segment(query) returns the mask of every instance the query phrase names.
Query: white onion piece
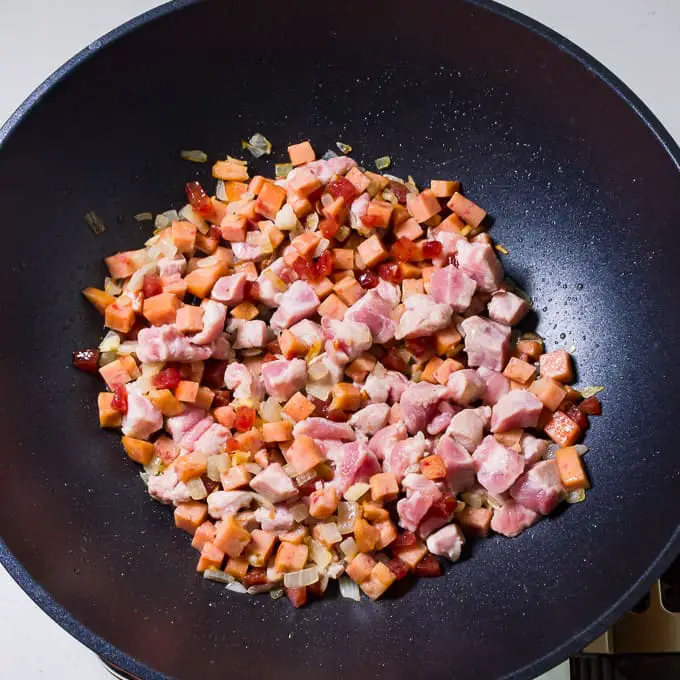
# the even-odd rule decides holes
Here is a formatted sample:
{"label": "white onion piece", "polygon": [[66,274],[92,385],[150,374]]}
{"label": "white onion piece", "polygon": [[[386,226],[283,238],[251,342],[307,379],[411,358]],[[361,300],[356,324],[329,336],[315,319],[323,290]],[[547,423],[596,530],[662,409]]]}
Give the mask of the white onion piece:
{"label": "white onion piece", "polygon": [[285,231],[289,231],[296,228],[298,224],[298,219],[290,204],[286,203],[276,214],[274,222],[276,227]]}
{"label": "white onion piece", "polygon": [[221,478],[221,473],[226,472],[230,466],[230,460],[228,456],[223,454],[218,454],[209,457],[207,460],[207,475],[210,480],[216,482],[220,482]]}
{"label": "white onion piece", "polygon": [[309,543],[309,552],[311,560],[317,564],[321,569],[325,569],[332,561],[332,555],[328,549],[318,541],[312,538]]}
{"label": "white onion piece", "polygon": [[210,225],[203,219],[195,213],[191,205],[187,203],[179,212],[179,217],[192,223],[193,223],[202,234],[206,234],[210,229]]}
{"label": "white onion piece", "polygon": [[584,489],[575,489],[567,493],[565,500],[569,504],[574,504],[582,502],[586,500],[586,494]]}
{"label": "white onion piece", "polygon": [[576,444],[578,445],[574,445],[574,448],[580,457],[584,455],[588,452],[589,448],[585,445],[581,444]]}
{"label": "white onion piece", "polygon": [[138,269],[131,277],[125,289],[126,291],[137,292],[143,289],[144,277],[149,274],[155,274],[158,270],[158,265],[154,262],[149,262]]}
{"label": "white onion piece", "polygon": [[331,392],[332,386],[325,383],[319,383],[309,382],[306,388],[307,394],[312,396],[323,401],[327,399]]}
{"label": "white onion piece", "polygon": [[336,543],[340,543],[342,540],[342,535],[338,529],[338,525],[334,522],[329,522],[327,523],[321,523],[316,526],[316,530],[318,533],[319,537],[325,545],[332,545]]}
{"label": "white onion piece", "polygon": [[193,500],[201,500],[207,498],[207,490],[201,478],[196,478],[185,482],[190,495]]}
{"label": "white onion piece", "polygon": [[226,192],[226,186],[224,180],[218,180],[216,184],[215,193],[216,198],[221,201],[227,202],[228,200]]}
{"label": "white onion piece", "polygon": [[235,582],[235,578],[229,574],[223,571],[219,570],[215,568],[209,568],[204,571],[203,578],[205,579],[228,584]]}
{"label": "white onion piece", "polygon": [[275,588],[277,589],[270,590],[270,597],[274,600],[280,599],[285,593],[284,589],[279,588]]}
{"label": "white onion piece", "polygon": [[252,474],[255,475],[259,474],[263,469],[261,466],[256,463],[252,462],[249,462],[244,465],[245,469]]}
{"label": "white onion piece", "polygon": [[306,519],[309,515],[309,511],[307,506],[303,503],[298,503],[290,508],[290,511],[293,517],[296,522],[301,522]]}
{"label": "white onion piece", "polygon": [[226,589],[240,594],[247,594],[247,590],[240,582],[234,581],[227,584]]}
{"label": "white onion piece", "polygon": [[148,465],[144,465],[144,471],[150,475],[154,476],[159,474],[163,465],[162,460],[158,456],[154,456]]}
{"label": "white onion piece", "polygon": [[356,502],[370,490],[370,484],[358,482],[351,486],[347,490],[344,494],[344,497],[346,500]]}
{"label": "white onion piece", "polygon": [[268,399],[261,403],[258,409],[261,417],[266,422],[277,422],[281,420],[281,406],[277,400],[270,396]]}
{"label": "white onion piece", "polygon": [[100,352],[116,352],[120,346],[121,342],[121,338],[117,333],[113,331],[109,331],[104,337],[100,343],[98,349],[99,347]]}
{"label": "white onion piece", "polygon": [[117,283],[110,277],[105,277],[105,285],[104,289],[106,293],[115,296],[119,295],[122,291],[122,287]]}
{"label": "white onion piece", "polygon": [[138,347],[138,343],[133,341],[128,341],[121,343],[118,349],[119,354],[127,355],[132,354],[137,352]]}
{"label": "white onion piece", "polygon": [[353,559],[358,553],[358,547],[354,538],[350,536],[340,543],[340,548],[348,560]]}
{"label": "white onion piece", "polygon": [[284,585],[288,588],[300,588],[312,585],[319,580],[319,576],[317,567],[313,566],[298,571],[284,574]]}
{"label": "white onion piece", "polygon": [[328,239],[322,238],[316,247],[312,255],[313,258],[317,258],[321,256],[328,248],[330,244],[330,242]]}
{"label": "white onion piece", "polygon": [[148,473],[144,471],[140,471],[140,473],[139,474],[145,486],[149,486],[148,485],[149,474]]}
{"label": "white onion piece", "polygon": [[296,471],[294,467],[290,464],[286,464],[282,468],[287,475],[292,478],[296,476]]}
{"label": "white onion piece", "polygon": [[247,589],[247,594],[252,595],[260,594],[265,592],[269,592],[275,588],[275,584],[269,583],[264,584],[260,584],[252,586]]}
{"label": "white onion piece", "polygon": [[338,518],[337,526],[341,534],[353,533],[355,523],[359,513],[359,508],[356,502],[347,502],[341,501],[338,506],[337,514]]}
{"label": "white onion piece", "polygon": [[342,575],[338,580],[340,592],[342,597],[359,602],[361,599],[359,586],[346,575]]}

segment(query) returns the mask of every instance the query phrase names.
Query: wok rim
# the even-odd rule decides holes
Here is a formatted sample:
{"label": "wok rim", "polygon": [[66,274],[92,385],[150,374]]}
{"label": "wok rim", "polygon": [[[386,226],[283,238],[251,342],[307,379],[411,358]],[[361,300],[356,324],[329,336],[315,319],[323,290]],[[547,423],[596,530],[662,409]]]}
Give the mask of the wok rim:
{"label": "wok rim", "polygon": [[[588,71],[596,75],[603,85],[613,90],[655,136],[674,163],[676,169],[680,170],[680,147],[669,132],[644,102],[616,75],[586,51],[554,30],[520,12],[490,0],[462,0],[469,4],[489,11],[531,31],[575,59]],[[61,605],[33,578],[9,549],[4,540],[0,536],[0,562],[18,585],[35,604],[64,630],[104,660],[124,671],[151,680],[165,680],[168,676],[154,670],[117,648],[76,619]],[[565,660],[572,654],[581,652],[586,645],[603,633],[639,600],[650,587],[669,567],[680,551],[680,525],[664,548],[640,578],[605,612],[584,629],[553,649],[500,680],[530,680]],[[147,11],[122,24],[91,43],[59,67],[25,99],[0,128],[0,152],[5,141],[36,104],[67,75],[105,47],[134,30],[158,18],[204,0],[173,0]]]}

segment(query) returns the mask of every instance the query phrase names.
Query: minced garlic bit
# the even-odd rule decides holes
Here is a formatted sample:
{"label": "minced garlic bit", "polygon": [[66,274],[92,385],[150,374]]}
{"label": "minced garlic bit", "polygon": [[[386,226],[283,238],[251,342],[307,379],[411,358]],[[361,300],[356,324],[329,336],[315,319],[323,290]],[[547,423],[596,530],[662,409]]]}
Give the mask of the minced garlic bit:
{"label": "minced garlic bit", "polygon": [[588,386],[578,390],[585,399],[595,395],[603,391],[606,388],[603,386]]}
{"label": "minced garlic bit", "polygon": [[390,167],[391,163],[391,159],[388,155],[375,159],[375,165],[378,170],[384,170]]}
{"label": "minced garlic bit", "polygon": [[203,151],[199,150],[182,150],[180,153],[181,158],[184,160],[197,163],[205,163],[208,161],[208,157]]}

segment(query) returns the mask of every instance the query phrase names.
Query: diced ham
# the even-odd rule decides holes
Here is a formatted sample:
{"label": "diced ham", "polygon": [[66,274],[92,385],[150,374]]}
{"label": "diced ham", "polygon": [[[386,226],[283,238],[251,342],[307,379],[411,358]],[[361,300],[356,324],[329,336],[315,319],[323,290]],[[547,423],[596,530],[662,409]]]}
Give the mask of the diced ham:
{"label": "diced ham", "polygon": [[378,431],[369,441],[369,447],[379,460],[384,460],[394,445],[398,442],[407,439],[407,429],[403,423],[399,422],[383,428]]}
{"label": "diced ham", "polygon": [[476,370],[485,382],[485,387],[482,399],[484,404],[491,406],[495,405],[499,399],[510,391],[510,381],[501,373],[481,366]]}
{"label": "diced ham", "polygon": [[431,295],[417,294],[409,297],[404,304],[405,310],[400,319],[395,334],[396,339],[421,337],[431,335],[436,331],[446,328],[451,323],[452,309],[450,305],[437,303]]}
{"label": "diced ham", "polygon": [[488,435],[477,448],[472,456],[474,461],[479,483],[493,495],[501,494],[508,490],[522,473],[524,469],[524,458],[513,450],[502,446],[492,435]]}
{"label": "diced ham", "polygon": [[234,258],[238,261],[257,261],[262,259],[266,254],[262,248],[258,245],[254,245],[246,242],[233,242],[231,245]]}
{"label": "diced ham", "polygon": [[260,378],[253,375],[249,369],[244,364],[238,363],[233,363],[228,365],[225,371],[225,384],[227,388],[233,391],[234,399],[243,401],[253,399],[258,401],[262,398],[264,391]]}
{"label": "diced ham", "polygon": [[249,506],[252,500],[252,493],[245,491],[215,491],[207,496],[208,511],[211,517],[218,519],[224,519],[229,516],[237,514],[241,509]]}
{"label": "diced ham", "polygon": [[172,258],[162,257],[157,261],[159,277],[163,278],[169,278],[184,275],[186,268],[186,259],[181,256]]}
{"label": "diced ham", "polygon": [[375,344],[385,344],[395,337],[396,324],[392,317],[392,312],[395,306],[390,300],[383,297],[376,289],[370,290],[348,309],[344,318],[347,320],[366,324],[370,330]]}
{"label": "diced ham", "polygon": [[299,280],[293,283],[282,295],[279,302],[279,307],[273,315],[270,322],[271,328],[277,330],[288,328],[302,319],[312,316],[318,309],[320,302],[316,294],[309,284],[303,281]]}
{"label": "diced ham", "polygon": [[511,499],[507,499],[500,508],[495,509],[491,522],[491,529],[496,532],[507,537],[514,537],[518,535],[527,528],[534,524],[539,518],[538,514],[532,510],[517,503]]}
{"label": "diced ham", "polygon": [[355,359],[363,352],[369,349],[373,343],[371,332],[366,324],[353,321],[333,319],[329,317],[323,317],[321,325],[323,336],[326,340],[325,345],[325,350],[328,356],[337,364],[344,365]]}
{"label": "diced ham", "polygon": [[407,497],[397,501],[397,513],[399,517],[399,524],[409,531],[415,532],[434,502],[441,498],[441,493],[435,484],[421,475],[415,474],[408,474],[402,483],[407,492]]}
{"label": "diced ham", "polygon": [[305,387],[307,380],[307,365],[304,360],[295,358],[289,361],[284,359],[267,362],[262,365],[262,378],[266,392],[271,396],[277,399],[283,400],[287,400]]}
{"label": "diced ham", "polygon": [[191,496],[189,490],[184,482],[180,482],[178,474],[174,467],[170,467],[159,475],[153,475],[148,478],[148,490],[150,495],[157,500],[166,504],[176,504],[191,501]]}
{"label": "diced ham", "polygon": [[492,409],[491,430],[495,433],[501,433],[509,430],[536,427],[540,415],[543,408],[542,402],[533,394],[525,390],[517,389],[509,392],[501,398]]}
{"label": "diced ham", "polygon": [[138,335],[137,356],[142,363],[167,362],[177,362],[188,363],[197,361],[206,360],[212,356],[213,348],[208,345],[197,345],[182,335],[174,324],[157,326],[141,329]]}
{"label": "diced ham", "polygon": [[197,424],[205,418],[206,412],[202,409],[186,405],[183,412],[180,415],[168,417],[166,423],[166,429],[176,444],[180,443],[185,435]]}
{"label": "diced ham", "polygon": [[196,442],[194,446],[194,450],[208,455],[215,455],[221,453],[225,449],[226,442],[230,435],[230,431],[218,423],[213,423],[200,437]]}
{"label": "diced ham", "polygon": [[474,485],[476,472],[474,461],[469,452],[454,439],[448,436],[443,436],[440,440],[434,452],[441,457],[446,468],[446,481],[449,488],[452,493],[458,493],[467,489]]}
{"label": "diced ham", "polygon": [[367,378],[363,389],[364,389],[373,403],[384,403],[390,401],[394,403],[399,402],[405,390],[410,384],[407,378],[402,374],[396,371],[386,371],[382,364],[377,364]]}
{"label": "diced ham", "polygon": [[[336,175],[344,175],[357,165],[356,161],[349,157],[345,156],[339,156],[334,158],[317,160],[306,163],[303,167],[312,172],[319,180],[322,184],[326,184]],[[292,170],[293,173],[298,170]],[[287,179],[290,180],[290,174]]]}
{"label": "diced ham", "polygon": [[499,323],[510,326],[514,326],[518,324],[530,310],[529,304],[521,297],[511,292],[501,291],[493,295],[488,305],[488,312],[490,318]]}
{"label": "diced ham", "polygon": [[292,480],[285,472],[279,463],[272,463],[249,482],[252,489],[263,496],[272,503],[279,503],[296,496],[298,492]]}
{"label": "diced ham", "polygon": [[482,366],[497,371],[502,371],[509,358],[511,330],[507,327],[479,316],[473,316],[464,320],[461,324],[461,328],[465,337],[465,348],[468,358],[468,365],[472,367]]}
{"label": "diced ham", "polygon": [[400,401],[404,421],[410,433],[414,434],[423,430],[436,414],[438,403],[449,395],[447,386],[435,385],[425,382],[416,384],[409,385],[402,395]]}
{"label": "diced ham", "polygon": [[219,334],[219,335],[212,345],[213,349],[212,358],[219,360],[235,361],[235,353],[232,348],[227,335],[225,332]]}
{"label": "diced ham", "polygon": [[449,524],[432,534],[427,538],[426,543],[429,552],[435,555],[447,558],[453,562],[457,561],[460,557],[465,541],[464,535],[459,527],[454,524]]}
{"label": "diced ham", "polygon": [[344,454],[343,449],[345,442],[340,440],[326,439],[314,439],[315,443],[326,459],[335,464],[337,464]]}
{"label": "diced ham", "polygon": [[442,244],[442,252],[440,256],[432,259],[433,266],[444,267],[457,252],[458,244],[459,240],[467,240],[463,236],[455,232],[440,229],[436,230],[435,239]]}
{"label": "diced ham", "polygon": [[377,286],[376,286],[375,290],[382,299],[390,303],[394,307],[400,303],[401,299],[401,288],[397,285],[381,279],[380,278]]}
{"label": "diced ham", "polygon": [[200,439],[211,427],[213,423],[212,417],[208,416],[197,422],[180,440],[176,442],[183,450],[189,451],[193,451],[195,446]]}
{"label": "diced ham", "polygon": [[458,266],[461,271],[476,282],[480,292],[492,292],[497,290],[503,279],[503,268],[493,248],[485,243],[473,243],[461,240],[457,245],[457,254]]}
{"label": "diced ham", "polygon": [[354,441],[356,438],[355,432],[349,424],[330,421],[324,418],[316,417],[309,417],[295,425],[293,432],[294,437],[304,434],[316,439],[330,439],[346,441]]}
{"label": "diced ham", "polygon": [[383,463],[383,471],[393,473],[399,482],[405,477],[410,467],[416,465],[420,459],[424,456],[429,446],[427,441],[422,434],[418,436],[398,441],[387,451]]}
{"label": "diced ham", "polygon": [[204,311],[203,316],[203,329],[198,333],[189,338],[194,345],[206,345],[215,341],[224,329],[227,311],[227,307],[221,303],[210,300],[204,300],[201,305]]}
{"label": "diced ham", "polygon": [[565,497],[566,493],[560,477],[556,460],[545,460],[535,464],[519,477],[510,490],[510,494],[516,502],[538,513],[545,515],[550,514]]}
{"label": "diced ham", "polygon": [[525,459],[525,463],[527,467],[535,463],[544,458],[547,453],[550,442],[544,439],[537,438],[532,435],[525,433],[520,440],[521,452]]}
{"label": "diced ham", "polygon": [[307,319],[305,319],[290,327],[290,332],[309,347],[311,347],[316,343],[322,341],[323,336],[320,324]]}
{"label": "diced ham", "polygon": [[449,427],[453,417],[460,409],[452,406],[446,402],[441,402],[438,406],[438,412],[429,423],[427,427],[427,433],[432,436],[435,436],[445,431]]}
{"label": "diced ham", "polygon": [[382,428],[384,428],[390,413],[390,407],[386,404],[378,403],[376,404],[371,404],[353,414],[349,421],[350,425],[363,434],[368,435],[374,435]]}
{"label": "diced ham", "polygon": [[342,456],[336,463],[335,476],[331,483],[337,490],[339,495],[343,494],[349,487],[358,482],[366,482],[374,475],[381,471],[379,462],[373,453],[364,441],[354,441],[344,445]]}
{"label": "diced ham", "polygon": [[133,393],[128,392],[128,409],[122,420],[122,431],[124,435],[139,439],[148,439],[150,435],[159,430],[163,427],[163,417],[161,412],[153,403],[143,396]]}
{"label": "diced ham", "polygon": [[367,192],[363,192],[360,196],[353,201],[350,208],[351,215],[354,221],[361,222],[362,219],[367,213],[370,202],[370,197]]}
{"label": "diced ham", "polygon": [[255,520],[261,524],[262,530],[274,533],[278,533],[290,531],[294,527],[295,523],[294,517],[288,508],[283,505],[276,505],[273,512],[269,508],[260,507],[255,512]]}
{"label": "diced ham", "polygon": [[282,257],[276,260],[259,275],[257,279],[258,285],[258,298],[262,304],[268,307],[278,307],[282,294],[282,286],[275,283],[276,279],[270,275],[274,274],[284,283],[291,282],[297,279],[297,275],[293,269],[288,266]]}
{"label": "diced ham", "polygon": [[233,347],[236,349],[260,348],[266,345],[268,338],[268,332],[266,324],[263,320],[246,320],[236,326],[236,335]]}
{"label": "diced ham", "polygon": [[477,286],[476,282],[458,269],[453,264],[436,270],[430,279],[431,293],[436,302],[449,305],[457,312],[464,312],[470,305]]}
{"label": "diced ham", "polygon": [[244,301],[245,289],[245,285],[247,281],[247,274],[240,272],[235,274],[219,278],[212,289],[211,296],[213,299],[232,307]]}
{"label": "diced ham", "polygon": [[457,403],[463,406],[468,406],[472,403],[481,399],[484,393],[486,386],[485,382],[475,370],[471,369],[463,369],[452,373],[447,382],[447,386],[450,391],[451,398]]}

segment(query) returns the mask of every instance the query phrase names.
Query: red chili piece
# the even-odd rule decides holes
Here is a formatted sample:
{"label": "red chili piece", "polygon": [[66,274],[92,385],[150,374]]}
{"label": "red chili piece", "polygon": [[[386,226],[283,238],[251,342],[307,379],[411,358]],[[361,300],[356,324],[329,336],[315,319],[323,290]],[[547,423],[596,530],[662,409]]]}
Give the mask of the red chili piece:
{"label": "red chili piece", "polygon": [[405,185],[399,182],[394,181],[390,181],[388,186],[390,190],[395,196],[400,204],[405,204],[407,196],[408,191]]}
{"label": "red chili piece", "polygon": [[246,281],[244,289],[244,295],[245,299],[251,302],[255,303],[259,302],[259,283],[256,281]]}
{"label": "red chili piece", "polygon": [[393,547],[398,548],[408,547],[414,545],[417,541],[415,534],[409,531],[404,531],[398,535],[393,543]]}
{"label": "red chili piece", "polygon": [[423,257],[429,259],[438,257],[442,254],[443,248],[442,243],[436,240],[431,240],[423,243],[422,247],[422,251]]}
{"label": "red chili piece", "polygon": [[365,289],[370,289],[374,288],[378,285],[379,281],[379,277],[373,272],[369,270],[363,270],[358,273],[357,279],[361,286]]}
{"label": "red chili piece", "polygon": [[307,592],[305,587],[300,588],[286,588],[286,594],[291,603],[295,608],[299,608],[305,605],[307,601]]}
{"label": "red chili piece", "polygon": [[73,352],[72,357],[72,362],[74,367],[82,371],[93,374],[97,374],[99,369],[99,365],[100,351],[97,349],[87,349]]}
{"label": "red chili piece", "polygon": [[186,194],[189,202],[196,213],[202,217],[207,218],[214,217],[215,211],[210,199],[202,187],[199,182],[190,182],[185,185]]}
{"label": "red chili piece", "polygon": [[172,390],[176,388],[181,379],[181,374],[179,369],[174,367],[166,367],[157,374],[152,377],[152,384],[158,389],[168,389]]}
{"label": "red chili piece", "polygon": [[418,261],[421,257],[421,253],[419,247],[410,240],[404,237],[401,237],[393,244],[390,250],[390,254],[394,259],[405,262],[410,261]]}
{"label": "red chili piece", "polygon": [[334,258],[332,253],[327,249],[314,263],[315,274],[317,278],[322,278],[328,276],[333,272],[334,266]]}
{"label": "red chili piece", "polygon": [[390,560],[386,563],[388,567],[393,573],[398,581],[404,578],[408,575],[408,569],[405,563],[397,557]]}
{"label": "red chili piece", "polygon": [[293,262],[292,266],[300,278],[304,280],[309,280],[314,278],[315,274],[314,267],[312,263],[308,260],[302,256],[298,256]]}
{"label": "red chili piece", "polygon": [[227,452],[232,453],[239,450],[240,446],[239,442],[237,439],[233,438],[229,438],[226,443]]}
{"label": "red chili piece", "polygon": [[128,397],[126,389],[123,384],[118,384],[114,386],[113,397],[111,404],[112,408],[117,411],[124,414],[128,412]]}
{"label": "red chili piece", "polygon": [[202,383],[208,387],[214,389],[218,389],[224,386],[224,375],[229,362],[226,361],[210,359],[205,362],[204,366],[204,370],[202,378]]}
{"label": "red chili piece", "polygon": [[431,554],[427,554],[415,567],[415,571],[416,575],[424,577],[435,577],[441,575],[441,567],[439,562],[435,556]]}
{"label": "red chili piece", "polygon": [[246,574],[243,580],[244,587],[249,587],[257,585],[263,585],[267,583],[267,577],[266,572],[264,568],[251,568]]}
{"label": "red chili piece", "polygon": [[432,342],[431,338],[425,337],[419,338],[406,339],[405,347],[408,351],[418,358],[426,355],[432,348]]}
{"label": "red chili piece", "polygon": [[583,430],[587,429],[589,423],[587,415],[578,407],[573,405],[566,411],[566,415],[578,425]]}
{"label": "red chili piece", "polygon": [[326,190],[334,198],[342,197],[346,204],[350,205],[353,200],[358,195],[355,187],[350,181],[343,177],[338,177],[326,186]]}
{"label": "red chili piece", "polygon": [[336,220],[329,217],[320,221],[319,226],[319,230],[324,238],[330,239],[334,237],[338,231],[340,226]]}
{"label": "red chili piece", "polygon": [[151,297],[162,293],[163,289],[160,277],[154,274],[148,274],[144,276],[143,283],[143,293],[145,298]]}
{"label": "red chili piece", "polygon": [[375,215],[370,215],[366,214],[361,218],[361,222],[367,227],[372,228],[380,227],[382,223],[382,217]]}
{"label": "red chili piece", "polygon": [[384,263],[379,266],[378,273],[381,278],[392,283],[398,284],[402,282],[403,277],[398,263]]}
{"label": "red chili piece", "polygon": [[231,403],[232,399],[231,393],[227,390],[219,389],[215,391],[213,400],[212,404],[211,404],[213,408],[219,408],[217,407],[227,406]]}
{"label": "red chili piece", "polygon": [[252,428],[256,417],[256,412],[254,408],[243,406],[239,406],[235,412],[235,419],[234,426],[237,431],[242,432],[246,432]]}
{"label": "red chili piece", "polygon": [[396,348],[392,346],[383,359],[383,363],[387,368],[404,373],[408,367],[407,363],[401,356]]}
{"label": "red chili piece", "polygon": [[602,411],[601,403],[596,396],[592,396],[587,398],[580,403],[579,408],[582,412],[588,415],[592,415],[597,416],[601,415]]}

